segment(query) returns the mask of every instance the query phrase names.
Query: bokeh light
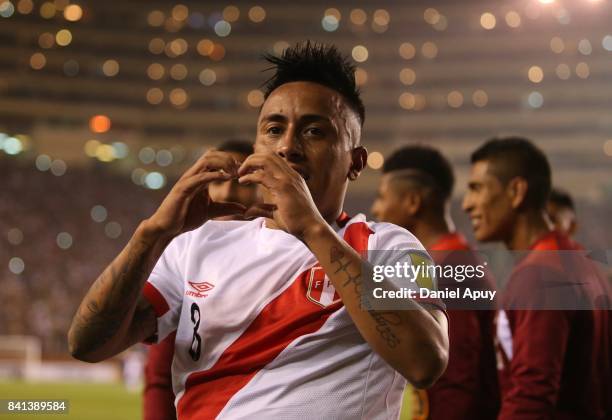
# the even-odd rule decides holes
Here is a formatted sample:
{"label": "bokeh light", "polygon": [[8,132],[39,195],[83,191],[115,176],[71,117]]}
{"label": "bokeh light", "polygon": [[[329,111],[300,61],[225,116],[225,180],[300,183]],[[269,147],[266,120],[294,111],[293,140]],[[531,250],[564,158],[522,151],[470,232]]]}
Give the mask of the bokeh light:
{"label": "bokeh light", "polygon": [[473,92],[472,97],[472,101],[475,106],[480,108],[485,107],[488,103],[488,97],[487,93],[483,90],[480,89]]}
{"label": "bokeh light", "polygon": [[480,19],[480,23],[483,28],[487,30],[491,30],[495,28],[496,24],[496,19],[495,17],[492,13],[486,12],[481,15]]}
{"label": "bokeh light", "polygon": [[367,15],[363,9],[356,8],[358,9],[352,9],[350,13],[349,18],[352,23],[356,25],[364,25],[367,21]]}
{"label": "bokeh light", "polygon": [[214,70],[206,68],[201,71],[199,75],[199,81],[205,86],[210,86],[214,84],[216,80],[216,74]]}
{"label": "bokeh light", "polygon": [[55,37],[56,39],[56,43],[60,46],[68,46],[72,41],[72,33],[67,29],[62,29],[57,32]]}
{"label": "bokeh light", "polygon": [[521,24],[521,18],[519,14],[515,11],[510,11],[506,13],[505,18],[506,23],[509,27],[514,28],[518,28]]}
{"label": "bokeh light", "polygon": [[11,272],[18,275],[22,273],[25,269],[25,264],[23,260],[21,258],[17,257],[12,257],[9,261],[8,267]]}
{"label": "bokeh light", "polygon": [[255,23],[260,23],[264,21],[266,17],[266,12],[264,8],[260,6],[254,6],[249,9],[248,15],[250,20]]}
{"label": "bokeh light", "polygon": [[35,70],[39,70],[45,67],[47,61],[45,55],[42,53],[38,52],[31,55],[30,60],[30,64],[31,68]]}
{"label": "bokeh light", "polygon": [[79,5],[75,4],[69,4],[64,10],[64,16],[66,20],[73,22],[75,22],[81,19],[83,15],[83,11],[81,7]]}
{"label": "bokeh light", "polygon": [[148,90],[146,95],[146,99],[149,104],[156,105],[160,104],[163,101],[164,95],[163,91],[159,88],[152,88]]}
{"label": "bokeh light", "polygon": [[100,205],[96,205],[91,208],[90,215],[91,219],[95,222],[100,223],[104,222],[107,218],[108,214],[107,210],[104,206]]}
{"label": "bokeh light", "polygon": [[543,80],[544,74],[542,68],[538,66],[531,66],[528,71],[528,77],[531,82],[535,83],[539,83]]}
{"label": "bokeh light", "polygon": [[116,76],[119,72],[120,68],[118,61],[117,61],[113,59],[109,59],[104,62],[102,66],[102,71],[104,75],[108,77],[112,77]]}
{"label": "bokeh light", "polygon": [[89,126],[91,131],[95,133],[104,133],[110,130],[111,126],[111,121],[109,117],[105,115],[96,115],[91,117],[89,121]]}
{"label": "bokeh light", "polygon": [[433,42],[428,41],[423,44],[421,48],[421,52],[424,57],[431,59],[435,58],[438,54],[438,50],[437,45]]}
{"label": "bokeh light", "polygon": [[543,96],[540,92],[534,91],[530,93],[529,94],[527,98],[527,102],[530,107],[535,109],[540,108],[543,106],[544,100]]}
{"label": "bokeh light", "polygon": [[365,62],[368,58],[369,54],[368,50],[365,46],[361,45],[356,45],[352,50],[352,55],[353,59],[357,62]]}
{"label": "bokeh light", "polygon": [[384,163],[384,159],[383,154],[377,151],[374,151],[368,154],[367,163],[369,167],[375,170],[381,169]]}
{"label": "bokeh light", "polygon": [[261,106],[264,102],[264,96],[263,92],[257,89],[250,91],[247,96],[247,101],[250,106],[256,108]]}
{"label": "bokeh light", "polygon": [[450,107],[454,108],[458,108],[462,106],[464,101],[464,99],[462,93],[456,90],[452,90],[447,96],[447,102]]}
{"label": "bokeh light", "polygon": [[571,75],[571,71],[569,66],[564,63],[562,63],[557,66],[555,71],[559,79],[564,80],[565,80],[569,79]]}
{"label": "bokeh light", "polygon": [[581,62],[576,65],[575,71],[577,76],[582,79],[587,79],[590,75],[590,70],[589,65],[585,62]]}
{"label": "bokeh light", "polygon": [[413,44],[412,44],[408,42],[405,42],[400,45],[399,49],[399,53],[402,58],[406,60],[409,60],[415,57],[416,53],[416,49]]}
{"label": "bokeh light", "polygon": [[368,80],[368,74],[366,70],[358,67],[355,71],[355,81],[357,85],[358,86],[362,86],[366,84]]}
{"label": "bokeh light", "polygon": [[400,71],[399,78],[402,84],[407,85],[411,85],[415,83],[416,79],[416,73],[410,68],[404,68]]}

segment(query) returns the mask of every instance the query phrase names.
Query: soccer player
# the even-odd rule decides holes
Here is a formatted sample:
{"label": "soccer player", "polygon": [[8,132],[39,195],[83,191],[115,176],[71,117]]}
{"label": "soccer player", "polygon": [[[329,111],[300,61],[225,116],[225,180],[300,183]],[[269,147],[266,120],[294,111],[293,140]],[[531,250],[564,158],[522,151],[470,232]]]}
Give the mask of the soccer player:
{"label": "soccer player", "polygon": [[551,192],[547,203],[546,210],[556,230],[560,231],[569,237],[572,237],[575,233],[577,229],[577,218],[574,203],[570,195],[565,191],[559,189],[553,188]]}
{"label": "soccer player", "polygon": [[[566,252],[578,249],[565,234],[553,230],[546,216],[545,208],[551,187],[551,169],[544,153],[526,139],[513,137],[489,140],[471,155],[471,174],[463,205],[471,220],[476,239],[483,242],[502,241],[509,250],[526,252],[515,266],[506,286],[497,322],[497,333],[502,370],[499,375],[503,394],[499,419],[601,419],[610,417],[610,372],[611,348],[609,311],[596,309],[609,307],[609,290],[599,281],[587,259],[579,252]],[[572,307],[571,302],[581,302],[580,307]],[[566,298],[579,299],[568,302]]]}
{"label": "soccer player", "polygon": [[[372,207],[372,213],[378,221],[394,223],[405,228],[414,234],[432,254],[434,261],[441,266],[453,265],[474,266],[479,263],[463,235],[456,231],[450,215],[450,200],[454,184],[454,175],[450,163],[437,149],[423,145],[409,145],[395,151],[385,161],[376,199]],[[488,311],[482,307],[477,310],[449,299],[444,301],[448,308],[449,324],[449,360],[447,369],[435,385],[426,391],[408,388],[406,396],[414,401],[413,414],[404,418],[441,420],[464,419],[495,419],[499,406],[499,401],[494,344],[494,302]],[[493,285],[486,277],[482,280],[474,278],[459,283],[451,278],[446,282],[440,281],[438,289],[455,288],[494,289]],[[461,305],[463,309],[450,309]]]}
{"label": "soccer player", "polygon": [[[354,67],[333,47],[306,42],[285,50],[281,57],[266,56],[276,71],[266,85],[265,100],[258,117],[255,152],[240,165],[225,152],[208,152],[180,178],[154,214],[139,225],[129,243],[90,288],[77,312],[68,335],[71,354],[81,360],[95,362],[111,357],[140,340],[162,339],[176,330],[173,382],[179,419],[238,418],[397,418],[406,379],[420,387],[430,386],[445,370],[448,354],[447,321],[441,301],[403,298],[401,308],[381,310],[366,291],[371,271],[393,264],[410,264],[413,257],[428,258],[424,248],[411,233],[392,225],[367,222],[363,215],[341,217],[348,182],[356,179],[366,164],[367,152],[359,143],[365,113],[354,79]],[[257,183],[263,190],[263,201],[255,213],[264,215],[251,221],[215,221],[211,218],[239,213],[248,219],[255,211],[238,204],[212,202],[207,189],[209,182],[237,178],[240,183]],[[402,259],[393,261],[367,249],[397,250]],[[392,289],[400,286],[397,278],[384,275],[379,285]]]}
{"label": "soccer player", "polygon": [[[143,399],[143,420],[170,420],[176,418],[176,413],[174,403],[175,396],[172,389],[171,365],[174,354],[174,344],[175,334],[172,333],[157,345],[152,345],[149,349],[145,371],[145,383]],[[256,184],[239,184],[236,179],[211,182],[208,187],[208,192],[212,201],[217,202],[237,202],[248,208],[254,205],[257,200]],[[215,149],[227,153],[240,163],[253,153],[253,146],[250,142],[243,140],[227,140]],[[231,220],[232,216],[223,216],[215,220]]]}

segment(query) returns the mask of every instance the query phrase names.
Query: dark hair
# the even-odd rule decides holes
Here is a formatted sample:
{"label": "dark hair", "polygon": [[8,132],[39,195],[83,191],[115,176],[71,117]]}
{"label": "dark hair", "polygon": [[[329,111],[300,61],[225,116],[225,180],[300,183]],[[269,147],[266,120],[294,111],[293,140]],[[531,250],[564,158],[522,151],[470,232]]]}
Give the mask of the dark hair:
{"label": "dark hair", "polygon": [[265,82],[264,93],[264,98],[268,98],[272,91],[284,84],[292,82],[303,81],[313,82],[327,87],[341,94],[349,105],[359,116],[361,126],[365,119],[365,109],[355,82],[355,66],[344,56],[338,50],[335,46],[305,41],[285,49],[280,57],[265,53],[262,57],[272,65],[268,70],[275,70],[274,75]]}
{"label": "dark hair", "polygon": [[560,207],[568,208],[574,210],[575,210],[574,202],[570,195],[565,191],[557,188],[553,188],[550,193],[548,201]]}
{"label": "dark hair", "polygon": [[252,155],[254,151],[252,143],[248,141],[239,139],[230,139],[220,144],[217,148],[217,150],[225,152],[233,152],[241,154],[247,156]]}
{"label": "dark hair", "polygon": [[471,163],[487,160],[495,164],[491,171],[504,185],[515,177],[522,177],[528,182],[528,188],[525,200],[525,204],[529,207],[537,209],[544,209],[551,190],[551,170],[548,160],[543,152],[529,140],[521,137],[508,137],[506,138],[493,138],[477,149],[471,156]]}
{"label": "dark hair", "polygon": [[445,201],[451,196],[454,184],[454,174],[450,163],[437,149],[424,145],[409,145],[401,148],[392,153],[386,160],[383,166],[383,173],[387,173],[400,170],[415,170],[426,175],[438,197]]}

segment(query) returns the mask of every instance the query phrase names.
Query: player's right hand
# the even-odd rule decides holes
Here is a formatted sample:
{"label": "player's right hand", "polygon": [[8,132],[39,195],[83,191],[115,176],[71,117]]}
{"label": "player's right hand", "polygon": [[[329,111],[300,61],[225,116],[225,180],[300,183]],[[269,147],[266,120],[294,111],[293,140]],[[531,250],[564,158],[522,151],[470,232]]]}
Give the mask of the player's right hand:
{"label": "player's right hand", "polygon": [[208,185],[214,181],[225,181],[237,177],[237,170],[240,165],[229,153],[213,150],[207,152],[190,168],[179,179],[153,215],[145,221],[148,226],[163,235],[172,238],[180,234],[197,228],[210,219],[223,216],[243,214],[247,210],[242,204],[229,202],[212,202],[208,192]]}

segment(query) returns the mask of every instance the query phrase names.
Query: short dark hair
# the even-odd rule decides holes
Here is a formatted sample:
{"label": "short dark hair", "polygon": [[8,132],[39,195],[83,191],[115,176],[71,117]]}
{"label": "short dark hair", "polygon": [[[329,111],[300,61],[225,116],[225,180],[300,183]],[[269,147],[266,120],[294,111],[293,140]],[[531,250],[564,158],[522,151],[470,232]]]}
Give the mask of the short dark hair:
{"label": "short dark hair", "polygon": [[365,109],[360,96],[360,91],[356,84],[355,77],[355,65],[351,63],[347,57],[341,54],[335,46],[305,41],[285,49],[281,56],[266,54],[262,57],[272,65],[268,70],[275,70],[274,75],[265,82],[264,95],[266,99],[275,89],[284,84],[292,82],[305,81],[314,82],[329,88],[341,94],[349,105],[359,116],[361,126],[365,119]]}
{"label": "short dark hair", "polygon": [[401,170],[414,170],[424,174],[430,182],[436,195],[445,202],[451,196],[455,180],[451,164],[437,149],[424,145],[417,145],[403,146],[391,154],[385,161],[383,168],[383,173],[388,173]]}
{"label": "short dark hair", "polygon": [[548,201],[560,207],[568,208],[572,210],[575,210],[574,202],[572,198],[569,193],[561,189],[553,188],[550,193]]}
{"label": "short dark hair", "polygon": [[471,163],[487,160],[494,163],[493,174],[504,184],[516,177],[522,177],[527,181],[528,185],[525,201],[526,206],[540,210],[544,208],[548,199],[551,188],[551,169],[546,155],[528,139],[520,137],[491,138],[471,155]]}
{"label": "short dark hair", "polygon": [[253,143],[245,140],[237,139],[232,139],[225,141],[218,146],[217,150],[225,152],[233,152],[248,156],[254,153]]}

